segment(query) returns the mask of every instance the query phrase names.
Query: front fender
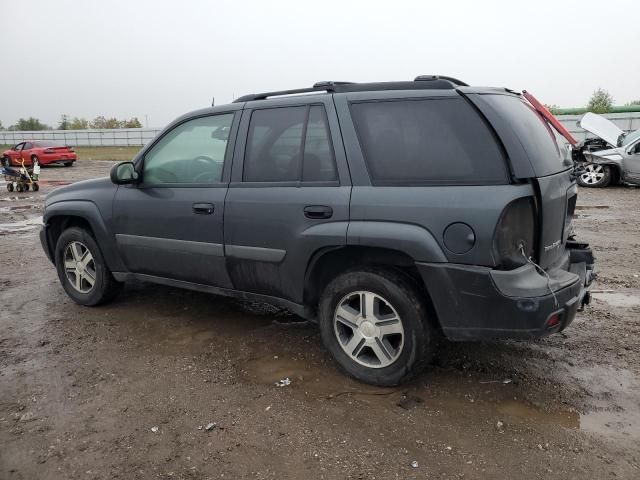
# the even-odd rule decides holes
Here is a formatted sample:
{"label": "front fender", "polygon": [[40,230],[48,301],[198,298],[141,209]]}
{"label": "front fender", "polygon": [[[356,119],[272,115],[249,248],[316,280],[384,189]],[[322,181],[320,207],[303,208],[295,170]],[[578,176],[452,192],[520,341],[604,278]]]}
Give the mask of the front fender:
{"label": "front fender", "polygon": [[[61,217],[66,218],[73,217],[82,219],[88,222],[91,227],[94,236],[109,269],[113,272],[127,271],[118,253],[114,237],[110,232],[96,204],[87,200],[66,200],[47,205],[43,217],[43,222],[47,231],[53,219]],[[47,235],[47,242],[52,258],[55,247],[52,243],[50,235]]]}

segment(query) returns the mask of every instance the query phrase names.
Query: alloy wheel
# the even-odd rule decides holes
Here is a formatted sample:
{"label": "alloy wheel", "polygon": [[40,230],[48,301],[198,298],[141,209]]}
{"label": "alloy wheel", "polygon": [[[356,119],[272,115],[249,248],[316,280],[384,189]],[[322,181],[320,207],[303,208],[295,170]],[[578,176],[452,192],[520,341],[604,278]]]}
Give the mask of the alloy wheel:
{"label": "alloy wheel", "polygon": [[589,164],[584,166],[584,170],[581,175],[581,179],[585,184],[594,185],[600,183],[603,179],[605,175],[604,167],[601,165]]}
{"label": "alloy wheel", "polygon": [[339,343],[344,352],[354,361],[369,368],[381,368],[389,366],[397,360],[402,352],[404,344],[404,327],[401,319],[397,312],[390,302],[381,296],[369,291],[357,291],[346,295],[337,305],[334,315],[334,332]]}
{"label": "alloy wheel", "polygon": [[77,291],[81,293],[89,293],[94,287],[96,280],[96,267],[94,259],[88,248],[82,243],[77,241],[73,241],[66,246],[63,259],[66,276],[71,286]]}

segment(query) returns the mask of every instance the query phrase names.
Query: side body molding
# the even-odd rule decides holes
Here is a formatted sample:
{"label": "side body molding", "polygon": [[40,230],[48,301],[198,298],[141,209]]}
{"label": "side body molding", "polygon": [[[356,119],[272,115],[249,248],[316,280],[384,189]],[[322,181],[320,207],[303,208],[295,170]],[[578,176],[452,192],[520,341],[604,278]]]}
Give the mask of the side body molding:
{"label": "side body molding", "polygon": [[[109,269],[113,272],[127,271],[117,250],[115,239],[109,230],[103,219],[102,215],[95,203],[85,200],[66,200],[47,205],[45,211],[43,218],[43,222],[46,227],[54,217],[78,217],[87,221],[91,227]],[[56,245],[52,245],[49,235],[47,235],[47,242],[50,252],[53,253]]]}
{"label": "side body molding", "polygon": [[406,253],[416,261],[426,261],[435,263],[448,261],[440,246],[431,233],[426,229],[417,225],[380,221],[351,221],[348,228],[347,237],[347,244],[393,249]]}

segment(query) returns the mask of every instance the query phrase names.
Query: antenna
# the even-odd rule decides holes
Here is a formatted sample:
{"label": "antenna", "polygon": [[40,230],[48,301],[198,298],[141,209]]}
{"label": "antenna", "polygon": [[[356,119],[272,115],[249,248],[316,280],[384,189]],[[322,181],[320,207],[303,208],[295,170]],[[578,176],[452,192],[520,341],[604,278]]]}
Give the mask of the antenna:
{"label": "antenna", "polygon": [[215,97],[212,97],[211,105],[212,107],[215,106]]}

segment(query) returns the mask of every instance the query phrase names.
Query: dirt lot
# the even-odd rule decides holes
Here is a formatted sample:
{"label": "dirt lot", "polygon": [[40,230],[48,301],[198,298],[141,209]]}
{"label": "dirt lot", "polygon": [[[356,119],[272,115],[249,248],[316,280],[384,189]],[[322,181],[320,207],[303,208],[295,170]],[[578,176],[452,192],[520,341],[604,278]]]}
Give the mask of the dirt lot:
{"label": "dirt lot", "polygon": [[[409,385],[385,390],[357,383],[341,374],[322,346],[317,328],[276,309],[143,283],[130,284],[112,305],[96,308],[78,307],[66,297],[36,237],[45,194],[63,183],[107,174],[110,161],[79,162],[74,168],[43,168],[40,193],[8,194],[0,184],[0,479],[63,479],[350,478],[354,479],[425,478],[577,478],[640,478],[640,189],[581,190],[577,222],[578,237],[591,243],[597,255],[599,273],[593,305],[563,333],[535,342],[445,343],[434,366]],[[293,384],[280,388],[273,383],[288,376]]]}

